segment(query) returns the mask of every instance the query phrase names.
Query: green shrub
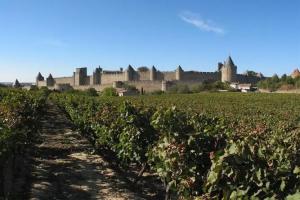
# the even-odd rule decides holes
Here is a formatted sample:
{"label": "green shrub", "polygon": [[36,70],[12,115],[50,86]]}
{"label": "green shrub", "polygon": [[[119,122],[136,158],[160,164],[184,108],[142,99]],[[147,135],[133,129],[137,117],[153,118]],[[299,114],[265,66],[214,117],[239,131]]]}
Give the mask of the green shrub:
{"label": "green shrub", "polygon": [[96,89],[92,88],[90,88],[85,91],[88,96],[95,96],[93,97],[98,96],[98,91],[97,93]]}
{"label": "green shrub", "polygon": [[101,96],[117,96],[117,92],[115,88],[111,87],[106,87],[108,88],[104,88],[101,94],[103,95]]}

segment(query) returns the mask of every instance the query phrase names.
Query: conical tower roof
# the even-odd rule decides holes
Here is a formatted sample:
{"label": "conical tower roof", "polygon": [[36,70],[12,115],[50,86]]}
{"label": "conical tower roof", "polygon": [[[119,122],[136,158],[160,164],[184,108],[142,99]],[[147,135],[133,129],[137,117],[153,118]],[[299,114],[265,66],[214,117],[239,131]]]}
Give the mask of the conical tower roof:
{"label": "conical tower roof", "polygon": [[129,71],[133,71],[133,68],[130,64],[127,69]]}
{"label": "conical tower roof", "polygon": [[40,72],[39,72],[37,76],[37,80],[43,80],[44,78]]}
{"label": "conical tower roof", "polygon": [[151,69],[152,71],[156,71],[156,69],[154,65],[153,65]]}
{"label": "conical tower roof", "polygon": [[102,69],[99,64],[99,67],[96,68],[94,72],[97,73],[103,72],[102,71]]}
{"label": "conical tower roof", "polygon": [[293,73],[298,74],[300,74],[299,69],[298,68],[294,70]]}
{"label": "conical tower roof", "polygon": [[48,79],[53,79],[53,77],[51,73],[50,73],[48,77]]}
{"label": "conical tower roof", "polygon": [[21,85],[18,80],[19,79],[16,79],[13,86],[16,88],[21,87]]}
{"label": "conical tower roof", "polygon": [[291,73],[292,78],[295,78],[300,77],[300,72],[298,68],[294,70],[292,74]]}
{"label": "conical tower roof", "polygon": [[183,71],[182,67],[179,65],[177,68],[177,70],[182,71]]}
{"label": "conical tower roof", "polygon": [[225,64],[226,67],[234,67],[235,66],[233,61],[231,57],[232,56],[229,56],[226,61]]}

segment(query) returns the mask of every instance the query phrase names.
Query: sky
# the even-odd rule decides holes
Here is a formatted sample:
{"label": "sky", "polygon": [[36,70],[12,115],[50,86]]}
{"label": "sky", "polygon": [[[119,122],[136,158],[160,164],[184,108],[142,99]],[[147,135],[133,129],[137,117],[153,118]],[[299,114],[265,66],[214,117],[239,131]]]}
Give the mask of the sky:
{"label": "sky", "polygon": [[142,66],[153,66],[162,71],[173,71],[180,64],[184,70],[207,71],[216,71],[218,62],[223,62],[230,55],[237,66],[239,74],[249,70],[261,72],[266,76],[270,76],[276,73],[280,75],[284,73],[290,74],[296,67],[300,68],[300,0],[159,0],[25,0],[0,0],[0,82],[13,81],[17,78],[23,82],[34,82],[36,76],[40,71],[46,78],[51,72],[54,77],[63,76],[71,76],[76,67],[88,67],[89,75],[99,65],[106,70],[115,70],[121,67],[125,68],[130,64],[135,68]]}

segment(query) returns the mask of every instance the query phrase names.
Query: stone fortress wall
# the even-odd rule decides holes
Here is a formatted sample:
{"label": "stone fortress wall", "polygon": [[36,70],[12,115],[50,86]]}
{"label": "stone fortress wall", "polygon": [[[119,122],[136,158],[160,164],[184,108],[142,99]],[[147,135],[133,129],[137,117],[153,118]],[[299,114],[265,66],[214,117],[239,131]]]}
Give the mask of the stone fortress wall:
{"label": "stone fortress wall", "polygon": [[126,70],[121,69],[117,71],[108,71],[98,68],[90,75],[87,74],[87,68],[77,68],[73,75],[74,76],[66,77],[53,78],[51,73],[46,79],[39,73],[36,79],[36,85],[39,87],[47,87],[51,89],[63,90],[68,88],[72,88],[82,90],[90,88],[94,88],[98,91],[100,91],[107,87],[112,87],[117,82],[123,82],[134,86],[138,89],[148,92],[160,90],[167,90],[169,85],[178,83],[183,84],[190,84],[201,83],[205,81],[213,82],[218,81],[227,82],[250,83],[256,83],[264,78],[261,74],[257,74],[257,76],[250,76],[242,74],[237,74],[237,68],[230,57],[223,63],[218,63],[218,69],[214,72],[184,71],[180,66],[174,71],[169,71],[165,72],[157,70],[154,66],[150,68],[145,67],[141,67],[135,70],[130,64]]}

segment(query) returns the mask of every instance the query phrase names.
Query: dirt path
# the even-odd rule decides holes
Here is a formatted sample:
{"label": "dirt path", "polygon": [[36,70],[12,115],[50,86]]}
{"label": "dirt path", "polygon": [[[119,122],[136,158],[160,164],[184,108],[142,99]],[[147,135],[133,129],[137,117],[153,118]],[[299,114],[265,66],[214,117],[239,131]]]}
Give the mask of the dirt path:
{"label": "dirt path", "polygon": [[33,161],[33,168],[31,184],[29,195],[29,199],[74,199],[78,200],[99,199],[147,199],[138,194],[131,191],[125,180],[117,174],[114,170],[110,169],[108,163],[102,159],[99,155],[92,154],[92,147],[87,140],[80,136],[78,132],[72,130],[72,124],[58,108],[52,104],[49,104],[45,116],[41,122],[42,130],[41,143],[35,146]]}

